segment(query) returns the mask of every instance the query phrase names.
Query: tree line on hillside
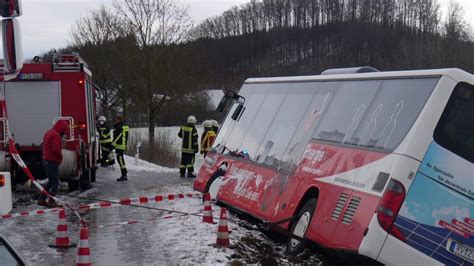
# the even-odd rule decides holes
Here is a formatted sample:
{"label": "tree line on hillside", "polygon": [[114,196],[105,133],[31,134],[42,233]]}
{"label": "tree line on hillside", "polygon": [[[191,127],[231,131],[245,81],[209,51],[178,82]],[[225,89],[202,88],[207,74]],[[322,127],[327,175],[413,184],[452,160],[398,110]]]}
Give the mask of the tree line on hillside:
{"label": "tree line on hillside", "polygon": [[328,68],[368,65],[384,70],[412,69],[446,67],[459,67],[474,73],[474,44],[467,25],[463,19],[463,9],[455,2],[451,2],[445,20],[442,20],[440,6],[436,0],[264,0],[254,1],[239,8],[235,7],[220,16],[208,19],[196,27],[193,31],[194,42],[187,45],[195,45],[197,51],[204,52],[205,66],[202,70],[213,70],[211,82],[219,81],[223,83],[236,85],[248,76],[263,76],[316,74]]}
{"label": "tree line on hillside", "polygon": [[[115,0],[111,7],[103,6],[91,11],[77,22],[71,31],[72,44],[63,51],[76,51],[87,61],[94,74],[94,82],[98,88],[101,112],[109,116],[116,111],[122,111],[131,125],[147,125],[150,137],[150,150],[154,150],[154,126],[178,124],[189,114],[194,114],[201,120],[208,118],[222,118],[208,108],[206,97],[192,96],[205,89],[237,90],[247,77],[317,74],[328,68],[369,65],[382,70],[388,70],[451,67],[460,67],[474,74],[474,44],[467,25],[463,19],[463,9],[455,2],[451,2],[447,15],[442,19],[439,3],[435,0],[270,0],[254,1],[231,9],[216,17],[210,18],[196,25],[192,22],[187,9],[174,0]],[[50,52],[45,58],[52,57]]]}

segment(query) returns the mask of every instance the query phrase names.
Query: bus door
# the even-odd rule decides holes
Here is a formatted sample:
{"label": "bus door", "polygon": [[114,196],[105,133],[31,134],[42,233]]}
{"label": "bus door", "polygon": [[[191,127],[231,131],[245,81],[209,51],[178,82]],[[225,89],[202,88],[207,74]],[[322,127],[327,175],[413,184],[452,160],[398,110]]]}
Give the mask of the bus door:
{"label": "bus door", "polygon": [[[473,265],[474,261],[474,167],[474,123],[474,86],[466,83],[459,83],[454,90],[442,115],[435,130],[433,141],[430,145],[421,164],[395,222],[396,227],[400,228],[404,237],[403,241],[412,248],[444,264],[451,265]],[[381,255],[390,251],[393,241],[401,241],[388,238],[383,247]]]}

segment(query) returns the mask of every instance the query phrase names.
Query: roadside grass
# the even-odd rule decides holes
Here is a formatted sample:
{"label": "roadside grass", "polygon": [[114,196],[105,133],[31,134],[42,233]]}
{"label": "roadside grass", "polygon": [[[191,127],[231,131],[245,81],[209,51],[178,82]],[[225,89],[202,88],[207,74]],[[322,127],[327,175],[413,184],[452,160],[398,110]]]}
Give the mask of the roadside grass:
{"label": "roadside grass", "polygon": [[138,129],[136,130],[131,129],[129,138],[128,143],[127,155],[134,157],[137,151],[137,144],[141,141],[141,147],[139,152],[140,158],[153,163],[163,166],[173,168],[177,168],[180,160],[179,154],[176,148],[176,138],[172,137],[171,133],[169,129],[164,128],[155,131],[155,146],[154,150],[152,154],[152,158],[148,158],[149,150],[150,149],[148,141],[148,133],[143,130]]}

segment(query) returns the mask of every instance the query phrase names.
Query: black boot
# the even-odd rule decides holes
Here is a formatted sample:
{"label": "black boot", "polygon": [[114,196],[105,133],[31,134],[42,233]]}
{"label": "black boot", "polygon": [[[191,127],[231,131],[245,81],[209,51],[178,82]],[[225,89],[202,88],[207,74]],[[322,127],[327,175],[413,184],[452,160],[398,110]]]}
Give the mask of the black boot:
{"label": "black boot", "polygon": [[180,177],[183,178],[185,177],[186,169],[187,168],[180,168]]}
{"label": "black boot", "polygon": [[195,175],[194,174],[194,167],[189,167],[187,168],[188,172],[187,177],[190,178],[194,178],[197,176]]}
{"label": "black boot", "polygon": [[122,176],[115,181],[117,181],[121,182],[122,181],[127,181],[128,179],[126,175],[124,176]]}

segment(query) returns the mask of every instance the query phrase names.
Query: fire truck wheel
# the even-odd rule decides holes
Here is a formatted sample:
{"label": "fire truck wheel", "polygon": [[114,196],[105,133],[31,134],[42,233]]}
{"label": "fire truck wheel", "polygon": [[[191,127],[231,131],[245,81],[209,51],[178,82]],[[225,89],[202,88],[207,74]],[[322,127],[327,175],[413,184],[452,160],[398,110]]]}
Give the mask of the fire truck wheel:
{"label": "fire truck wheel", "polygon": [[[317,198],[312,198],[305,203],[298,213],[297,217],[293,222],[291,226],[291,231],[290,229],[291,234],[304,238],[304,237],[311,222],[314,211],[316,207],[317,202]],[[287,242],[286,253],[290,255],[296,255],[301,252],[302,252],[305,247],[305,242],[297,240],[290,237]]]}
{"label": "fire truck wheel", "polygon": [[96,168],[91,168],[91,182],[96,182]]}
{"label": "fire truck wheel", "polygon": [[79,189],[80,183],[79,185],[79,180],[71,180],[69,181],[68,182],[68,186],[70,192],[71,190],[71,192]]}
{"label": "fire truck wheel", "polygon": [[86,169],[86,170],[82,172],[80,179],[80,186],[81,190],[87,190],[91,188],[91,169]]}

